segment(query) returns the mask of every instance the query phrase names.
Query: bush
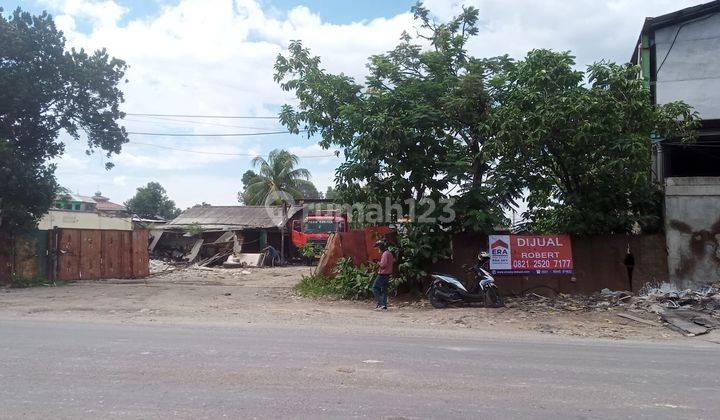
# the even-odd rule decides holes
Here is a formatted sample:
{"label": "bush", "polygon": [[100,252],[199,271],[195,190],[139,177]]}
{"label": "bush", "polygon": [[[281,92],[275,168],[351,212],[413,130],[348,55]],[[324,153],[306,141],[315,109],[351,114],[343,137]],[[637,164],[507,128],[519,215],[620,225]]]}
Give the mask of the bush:
{"label": "bush", "polygon": [[[331,279],[319,274],[305,277],[295,286],[295,290],[301,294],[307,296],[336,296],[343,299],[354,300],[363,300],[372,297],[372,286],[377,268],[377,264],[373,263],[359,266],[354,266],[350,258],[340,258],[333,270],[335,277]],[[393,280],[390,285],[390,291],[395,291],[399,281]]]}
{"label": "bush", "polygon": [[311,259],[315,259],[319,258],[322,254],[324,250],[325,246],[322,244],[316,243],[312,243],[308,242],[308,243],[300,245],[298,248],[301,254],[305,257]]}
{"label": "bush", "polygon": [[335,293],[342,298],[354,300],[366,299],[372,296],[372,286],[377,268],[377,264],[371,263],[367,265],[354,266],[350,258],[342,258],[338,260],[334,269],[335,277],[332,282],[335,286]]}
{"label": "bush", "polygon": [[435,262],[451,255],[451,236],[449,232],[436,225],[424,224],[414,224],[406,223],[398,231],[397,244],[391,247],[398,259],[397,272],[396,276],[398,283],[408,282],[412,288],[418,288],[428,275],[429,270]]}

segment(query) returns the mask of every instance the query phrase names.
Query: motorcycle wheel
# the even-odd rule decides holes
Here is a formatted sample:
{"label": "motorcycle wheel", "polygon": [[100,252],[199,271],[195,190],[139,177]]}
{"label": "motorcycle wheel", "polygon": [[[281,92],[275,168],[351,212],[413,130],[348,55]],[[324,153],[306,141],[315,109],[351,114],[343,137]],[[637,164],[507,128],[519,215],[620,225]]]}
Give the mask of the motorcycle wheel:
{"label": "motorcycle wheel", "polygon": [[429,300],[432,306],[437,309],[442,309],[446,307],[448,303],[436,294],[437,290],[434,286],[430,291],[429,296]]}
{"label": "motorcycle wheel", "polygon": [[496,287],[490,287],[485,294],[485,306],[488,307],[499,308],[504,306],[504,302],[502,297]]}

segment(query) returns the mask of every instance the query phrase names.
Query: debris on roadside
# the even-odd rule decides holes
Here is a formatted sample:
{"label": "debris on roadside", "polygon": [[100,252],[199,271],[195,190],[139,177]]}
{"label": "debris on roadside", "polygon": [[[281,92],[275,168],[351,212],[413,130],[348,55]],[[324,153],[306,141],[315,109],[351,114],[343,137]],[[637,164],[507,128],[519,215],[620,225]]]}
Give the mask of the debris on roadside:
{"label": "debris on roadside", "polygon": [[[506,306],[526,312],[530,315],[563,311],[573,312],[578,311],[590,312],[595,311],[618,311],[618,316],[650,326],[663,326],[688,336],[694,336],[705,334],[714,329],[720,329],[720,289],[716,285],[698,290],[680,290],[667,283],[655,285],[649,284],[642,288],[637,295],[626,291],[613,291],[607,288],[588,296],[572,295],[560,293],[554,297],[547,297],[532,293],[528,293],[521,297],[506,298]],[[652,314],[655,319],[648,319],[627,313]]]}
{"label": "debris on roadside", "polygon": [[149,260],[149,270],[150,274],[157,274],[174,270],[178,267],[176,265],[170,262],[154,259]]}

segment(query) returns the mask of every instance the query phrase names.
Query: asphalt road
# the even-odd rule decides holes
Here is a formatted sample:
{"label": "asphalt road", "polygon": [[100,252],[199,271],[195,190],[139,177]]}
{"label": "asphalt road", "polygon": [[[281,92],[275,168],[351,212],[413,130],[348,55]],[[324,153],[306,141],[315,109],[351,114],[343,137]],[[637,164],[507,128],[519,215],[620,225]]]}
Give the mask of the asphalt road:
{"label": "asphalt road", "polygon": [[550,341],[543,338],[489,339],[484,338],[442,339],[351,334],[303,329],[267,329],[246,325],[230,328],[195,326],[155,326],[0,320],[0,418],[319,418],[654,418],[717,418],[720,407],[720,346],[705,344],[626,343],[591,340]]}

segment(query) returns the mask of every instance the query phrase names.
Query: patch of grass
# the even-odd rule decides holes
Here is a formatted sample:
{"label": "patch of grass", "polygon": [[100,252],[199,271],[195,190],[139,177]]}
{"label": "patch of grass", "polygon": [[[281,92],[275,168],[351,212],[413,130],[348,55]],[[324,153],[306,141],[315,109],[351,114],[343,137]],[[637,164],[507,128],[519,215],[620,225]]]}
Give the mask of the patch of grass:
{"label": "patch of grass", "polygon": [[332,280],[320,274],[315,274],[317,275],[303,276],[301,280],[294,288],[298,293],[304,296],[311,296],[315,297],[320,296],[331,296],[336,294],[334,285]]}
{"label": "patch of grass", "polygon": [[66,284],[69,282],[61,281],[50,281],[43,277],[38,276],[34,277],[26,277],[15,274],[11,274],[9,286],[12,288],[21,288],[57,286]]}

